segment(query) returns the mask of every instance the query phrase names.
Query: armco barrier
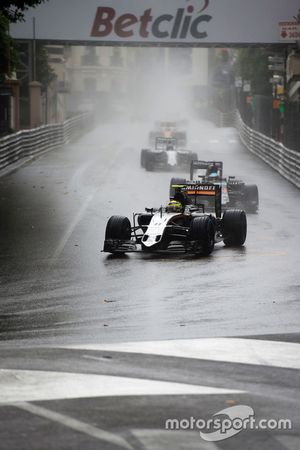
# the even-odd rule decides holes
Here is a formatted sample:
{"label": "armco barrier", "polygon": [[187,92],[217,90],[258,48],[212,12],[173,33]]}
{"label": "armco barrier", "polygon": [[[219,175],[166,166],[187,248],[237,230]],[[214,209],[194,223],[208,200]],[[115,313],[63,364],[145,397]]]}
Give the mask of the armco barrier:
{"label": "armco barrier", "polygon": [[247,149],[259,157],[283,176],[300,189],[300,153],[287,148],[280,143],[250,128],[244,123],[239,114],[236,115],[236,124],[241,140]]}
{"label": "armco barrier", "polygon": [[43,152],[57,148],[67,143],[71,140],[79,135],[79,133],[92,127],[93,121],[93,116],[89,113],[83,113],[59,124],[55,124],[45,125],[38,128],[27,130],[23,130],[0,139],[0,170],[21,159],[36,155]]}
{"label": "armco barrier", "polygon": [[233,127],[235,122],[235,118],[236,112],[235,110],[224,113],[220,111],[215,108],[211,108],[207,110],[206,114],[206,118],[211,121],[218,127]]}

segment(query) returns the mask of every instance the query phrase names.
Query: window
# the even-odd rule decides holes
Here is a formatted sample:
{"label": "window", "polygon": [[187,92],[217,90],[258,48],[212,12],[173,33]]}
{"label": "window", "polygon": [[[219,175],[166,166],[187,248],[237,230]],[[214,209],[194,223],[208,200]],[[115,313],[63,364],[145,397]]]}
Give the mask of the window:
{"label": "window", "polygon": [[89,93],[95,93],[97,88],[97,83],[95,78],[85,78],[84,81],[84,90]]}
{"label": "window", "polygon": [[89,47],[85,47],[84,53],[81,59],[81,65],[85,66],[94,65],[94,66],[98,65],[98,58],[96,52],[96,47],[92,46],[87,46]]}

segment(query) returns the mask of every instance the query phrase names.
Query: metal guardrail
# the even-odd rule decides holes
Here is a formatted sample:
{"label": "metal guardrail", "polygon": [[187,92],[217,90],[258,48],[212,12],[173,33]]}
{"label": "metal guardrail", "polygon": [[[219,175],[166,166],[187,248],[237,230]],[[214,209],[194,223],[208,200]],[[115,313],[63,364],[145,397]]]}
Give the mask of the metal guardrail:
{"label": "metal guardrail", "polygon": [[236,116],[235,110],[233,111],[229,111],[225,113],[220,113],[219,120],[219,126],[222,127],[234,127],[235,121],[235,114]]}
{"label": "metal guardrail", "polygon": [[217,127],[233,127],[235,122],[235,118],[236,110],[230,111],[224,113],[220,111],[215,108],[210,108],[206,113],[206,117],[207,119],[212,121]]}
{"label": "metal guardrail", "polygon": [[236,121],[236,128],[238,129],[241,140],[247,149],[259,157],[278,172],[285,178],[299,188],[300,188],[300,153],[287,148],[281,143],[270,138],[252,129],[245,124],[237,112]]}
{"label": "metal guardrail", "polygon": [[27,130],[23,130],[4,137],[0,139],[0,170],[5,168],[11,164],[23,159],[57,148],[67,143],[79,135],[79,133],[90,128],[93,123],[93,117],[91,113],[83,113],[60,124],[55,124],[45,125],[38,128]]}

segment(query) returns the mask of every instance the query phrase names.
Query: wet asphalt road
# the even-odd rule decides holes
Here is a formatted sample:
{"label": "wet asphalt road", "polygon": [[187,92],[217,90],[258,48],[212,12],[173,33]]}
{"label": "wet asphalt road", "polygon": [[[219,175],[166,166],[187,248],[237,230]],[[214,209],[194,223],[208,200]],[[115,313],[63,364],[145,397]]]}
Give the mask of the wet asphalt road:
{"label": "wet asphalt road", "polygon": [[139,125],[100,127],[72,145],[45,155],[16,171],[0,179],[1,241],[1,341],[22,339],[22,344],[60,343],[147,340],[194,337],[250,335],[299,332],[299,279],[300,247],[298,234],[300,215],[300,200],[299,191],[259,160],[244,150],[240,145],[233,129],[217,129],[208,123],[203,123],[190,130],[190,145],[202,158],[223,159],[225,175],[233,174],[258,185],[260,194],[260,209],[258,215],[248,215],[248,235],[245,247],[240,249],[228,249],[219,243],[210,258],[199,258],[188,256],[131,254],[120,259],[101,253],[106,222],[111,215],[119,214],[131,217],[132,213],[143,211],[146,206],[159,206],[167,201],[170,173],[148,173],[139,167],[140,146],[146,141],[147,127]]}
{"label": "wet asphalt road", "polygon": [[[259,184],[260,208],[258,215],[248,215],[248,238],[243,249],[228,249],[219,243],[210,257],[200,258],[183,255],[145,255],[140,252],[116,259],[101,252],[107,219],[113,214],[130,215],[152,206],[159,206],[168,200],[169,173],[148,173],[139,167],[140,148],[145,145],[149,124],[120,124],[101,126],[72,144],[27,163],[19,169],[0,178],[0,246],[1,250],[0,365],[0,450],[61,449],[201,449],[257,448],[277,450],[299,449],[299,291],[299,238],[300,200],[299,191],[241,146],[234,129],[217,129],[211,123],[192,124],[189,130],[190,148],[198,152],[200,159],[223,159],[225,175],[236,175],[248,182]],[[208,418],[221,409],[238,404],[250,405],[260,417],[293,419],[293,431],[246,431],[233,438],[217,443],[204,442],[195,431],[165,432],[164,421],[171,416]],[[182,339],[195,353],[183,355],[164,347],[173,343],[177,349]],[[137,348],[120,348],[123,342],[136,342]],[[152,341],[154,346],[149,351],[143,341]],[[214,387],[212,392],[201,391],[202,387]],[[203,342],[205,349],[198,349],[198,342]],[[140,387],[138,379],[149,384]],[[130,389],[130,380],[134,380],[134,389]]]}

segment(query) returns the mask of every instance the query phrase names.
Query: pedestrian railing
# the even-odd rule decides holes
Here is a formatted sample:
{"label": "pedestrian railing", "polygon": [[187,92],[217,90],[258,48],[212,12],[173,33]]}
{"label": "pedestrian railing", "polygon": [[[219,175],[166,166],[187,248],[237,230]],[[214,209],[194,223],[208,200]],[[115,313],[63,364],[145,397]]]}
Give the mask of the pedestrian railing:
{"label": "pedestrian railing", "polygon": [[30,157],[59,147],[67,143],[76,137],[82,132],[91,128],[93,121],[92,113],[83,113],[58,124],[51,124],[28,130],[23,130],[4,137],[0,139],[0,169],[3,169],[11,164],[16,162],[24,158]]}
{"label": "pedestrian railing", "polygon": [[281,143],[270,138],[252,129],[244,123],[239,113],[237,113],[236,120],[236,124],[241,140],[247,149],[259,157],[283,176],[300,189],[300,153],[287,148]]}

